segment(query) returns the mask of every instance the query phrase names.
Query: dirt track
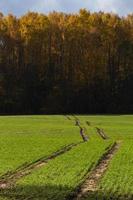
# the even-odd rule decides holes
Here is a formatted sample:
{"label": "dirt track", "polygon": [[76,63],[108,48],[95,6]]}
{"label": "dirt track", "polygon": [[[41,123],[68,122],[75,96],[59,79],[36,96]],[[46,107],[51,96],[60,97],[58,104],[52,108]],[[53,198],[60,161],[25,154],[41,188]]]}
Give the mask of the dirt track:
{"label": "dirt track", "polygon": [[67,146],[52,154],[46,158],[41,158],[33,163],[32,163],[28,165],[19,167],[16,171],[10,172],[6,174],[1,177],[0,178],[0,189],[8,189],[12,187],[14,187],[15,184],[17,180],[21,179],[20,178],[25,176],[31,173],[32,173],[32,171],[45,165],[51,160],[54,159],[59,156],[69,151],[73,148],[81,144],[83,142],[78,142],[80,143],[72,144],[71,144]]}
{"label": "dirt track", "polygon": [[89,175],[87,179],[85,181],[81,186],[74,196],[73,200],[80,200],[81,198],[89,195],[89,193],[96,191],[97,191],[97,189],[98,183],[100,179],[104,174],[107,169],[110,162],[114,155],[118,150],[120,146],[120,144],[119,143],[115,143],[103,156],[100,160],[98,164],[94,169]]}

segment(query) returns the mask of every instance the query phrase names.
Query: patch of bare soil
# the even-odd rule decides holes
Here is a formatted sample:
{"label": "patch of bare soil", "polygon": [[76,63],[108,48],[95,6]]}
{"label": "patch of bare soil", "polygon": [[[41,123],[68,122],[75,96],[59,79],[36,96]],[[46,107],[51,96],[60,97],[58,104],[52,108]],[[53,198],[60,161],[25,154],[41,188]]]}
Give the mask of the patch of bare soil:
{"label": "patch of bare soil", "polygon": [[99,128],[96,127],[97,132],[102,139],[105,140],[109,139],[109,138],[105,133],[103,129]]}
{"label": "patch of bare soil", "polygon": [[85,197],[89,195],[89,193],[90,193],[94,192],[98,190],[98,185],[99,181],[106,171],[111,160],[119,148],[120,144],[119,143],[115,143],[103,156],[100,160],[97,166],[92,171],[89,176],[81,186],[72,199],[75,200],[79,200],[83,197]]}
{"label": "patch of bare soil", "polygon": [[71,120],[70,116],[66,115],[64,116],[69,120]]}
{"label": "patch of bare soil", "polygon": [[33,170],[40,168],[46,165],[50,160],[54,159],[62,154],[63,154],[69,151],[73,148],[82,143],[83,142],[78,142],[80,143],[72,144],[71,144],[65,147],[54,153],[46,158],[41,158],[33,163],[31,163],[31,164],[19,167],[16,171],[12,172],[6,174],[1,177],[0,178],[0,189],[8,189],[14,187],[14,186],[17,181],[18,180],[22,177],[23,177],[31,173],[32,173]]}

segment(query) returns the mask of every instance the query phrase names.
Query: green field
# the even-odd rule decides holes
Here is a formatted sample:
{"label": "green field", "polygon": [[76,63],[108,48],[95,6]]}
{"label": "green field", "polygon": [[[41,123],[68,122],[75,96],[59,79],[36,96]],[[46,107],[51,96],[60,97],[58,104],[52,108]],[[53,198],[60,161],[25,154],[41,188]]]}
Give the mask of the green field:
{"label": "green field", "polygon": [[[89,141],[83,143],[79,131],[79,127],[75,126],[75,120],[73,116],[70,116],[71,120],[68,119],[64,116],[47,116],[22,116],[0,117],[0,178],[1,181],[5,174],[14,172],[23,166],[26,166],[33,163],[42,158],[46,158],[55,152],[71,144],[78,144],[76,146],[53,159],[49,160],[47,164],[32,170],[32,172],[28,175],[18,179],[13,187],[6,189],[1,189],[0,194],[0,200],[17,200],[21,199],[46,200],[72,200],[72,195],[76,190],[84,181],[95,167],[108,149],[116,142],[120,142],[120,147],[110,162],[106,171],[98,183],[98,190],[81,199],[88,200],[96,200],[94,199],[103,200],[114,199],[133,200],[133,116],[128,116],[124,115],[118,116],[77,116],[80,120],[81,126],[87,128],[85,133],[89,136]],[[95,127],[103,128],[105,132],[110,138],[107,140],[103,140],[96,132]],[[86,121],[90,122],[90,126],[86,125]]]}

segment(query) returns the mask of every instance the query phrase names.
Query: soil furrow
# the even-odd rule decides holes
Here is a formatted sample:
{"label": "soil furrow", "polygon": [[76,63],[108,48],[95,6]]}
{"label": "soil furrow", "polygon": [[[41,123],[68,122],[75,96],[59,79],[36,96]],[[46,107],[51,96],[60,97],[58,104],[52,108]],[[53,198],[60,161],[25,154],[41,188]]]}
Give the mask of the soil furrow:
{"label": "soil furrow", "polygon": [[23,177],[31,173],[32,173],[32,171],[36,169],[46,165],[50,160],[54,159],[59,156],[69,151],[73,148],[79,145],[84,142],[78,142],[80,143],[72,144],[71,144],[67,146],[52,154],[46,158],[45,156],[45,158],[41,158],[33,163],[30,164],[19,168],[17,170],[6,174],[1,177],[0,178],[0,189],[8,189],[12,187],[14,187],[14,186],[17,181],[18,180]]}
{"label": "soil furrow", "polygon": [[106,171],[110,162],[112,159],[114,155],[118,150],[120,145],[119,143],[115,143],[102,157],[95,168],[92,171],[89,175],[87,179],[84,182],[79,188],[77,192],[75,192],[72,198],[70,198],[68,199],[75,200],[80,200],[82,198],[87,196],[87,197],[93,192],[97,191],[98,189],[98,185],[99,181],[102,177]]}
{"label": "soil furrow", "polygon": [[104,140],[110,139],[109,138],[105,133],[103,129],[96,127],[96,130],[99,136]]}
{"label": "soil furrow", "polygon": [[63,115],[67,118],[65,119],[71,120],[70,116],[67,115]]}

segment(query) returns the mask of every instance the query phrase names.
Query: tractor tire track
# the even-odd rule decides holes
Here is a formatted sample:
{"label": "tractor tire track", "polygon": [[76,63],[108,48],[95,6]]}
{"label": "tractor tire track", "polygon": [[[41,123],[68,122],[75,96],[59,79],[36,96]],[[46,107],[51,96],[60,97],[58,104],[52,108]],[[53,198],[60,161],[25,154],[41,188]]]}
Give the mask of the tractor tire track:
{"label": "tractor tire track", "polygon": [[120,146],[120,144],[118,143],[114,143],[109,149],[102,157],[99,161],[96,167],[92,171],[89,175],[88,177],[81,185],[72,195],[72,196],[66,199],[73,200],[79,200],[86,196],[89,197],[89,194],[93,194],[91,193],[98,191],[98,184],[100,179],[101,179],[108,168],[108,166],[113,157],[118,150]]}
{"label": "tractor tire track", "polygon": [[96,127],[95,127],[98,134],[103,140],[106,140],[110,138],[105,134],[105,133],[103,129]]}
{"label": "tractor tire track", "polygon": [[64,154],[69,151],[73,148],[79,145],[84,142],[78,142],[80,143],[71,144],[67,146],[66,146],[50,155],[50,156],[43,158],[41,158],[32,163],[28,165],[22,166],[17,169],[15,170],[17,171],[12,171],[0,177],[0,187],[1,191],[3,189],[9,189],[15,186],[16,182],[21,178],[32,173],[32,171],[38,168],[42,168],[41,167],[46,165],[51,160],[52,160],[61,155]]}
{"label": "tractor tire track", "polygon": [[67,115],[64,115],[66,119],[71,120],[71,117]]}

